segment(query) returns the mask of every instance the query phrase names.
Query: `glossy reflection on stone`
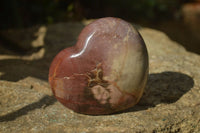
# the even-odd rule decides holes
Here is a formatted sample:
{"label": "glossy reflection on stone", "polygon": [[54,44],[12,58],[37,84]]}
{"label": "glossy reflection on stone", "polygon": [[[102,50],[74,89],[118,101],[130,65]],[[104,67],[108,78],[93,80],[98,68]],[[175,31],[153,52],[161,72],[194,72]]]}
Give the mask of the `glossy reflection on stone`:
{"label": "glossy reflection on stone", "polygon": [[141,36],[132,26],[132,25],[121,19],[108,17],[97,20],[85,27],[80,34],[77,43],[74,47],[67,48],[61,51],[54,59],[50,67],[49,76],[49,81],[53,92],[55,96],[62,104],[76,112],[95,115],[102,114],[108,114],[123,110],[133,106],[138,102],[142,95],[147,80],[148,72],[148,56],[145,44]]}

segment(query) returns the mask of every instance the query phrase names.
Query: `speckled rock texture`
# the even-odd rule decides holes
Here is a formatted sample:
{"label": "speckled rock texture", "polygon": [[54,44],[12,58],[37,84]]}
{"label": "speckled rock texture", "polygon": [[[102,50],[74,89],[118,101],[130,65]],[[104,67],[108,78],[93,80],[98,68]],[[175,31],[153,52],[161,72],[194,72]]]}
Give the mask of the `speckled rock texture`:
{"label": "speckled rock texture", "polygon": [[0,31],[0,35],[6,40],[1,42],[5,44],[0,46],[0,133],[26,132],[33,133],[49,133],[80,132],[84,133],[89,132],[102,132],[106,133],[115,132],[161,132],[165,133],[172,132],[196,132],[200,132],[200,56],[187,51],[177,43],[173,41],[162,32],[152,29],[136,26],[144,39],[149,53],[149,78],[143,96],[137,105],[125,111],[110,115],[92,116],[75,113],[62,105],[53,97],[48,82],[48,72],[50,64],[53,58],[58,52],[67,47],[75,44],[78,35],[87,21],[82,23],[62,23],[46,26],[39,26],[27,29],[19,30]]}

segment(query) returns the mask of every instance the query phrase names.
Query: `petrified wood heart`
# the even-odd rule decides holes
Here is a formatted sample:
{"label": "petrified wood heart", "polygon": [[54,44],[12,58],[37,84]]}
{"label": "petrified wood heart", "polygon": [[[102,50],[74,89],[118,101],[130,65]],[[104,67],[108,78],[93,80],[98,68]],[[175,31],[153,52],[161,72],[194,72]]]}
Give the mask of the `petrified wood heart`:
{"label": "petrified wood heart", "polygon": [[51,65],[49,73],[49,81],[54,95],[62,104],[76,112],[95,115],[102,114],[108,114],[123,110],[133,106],[138,102],[142,95],[147,80],[148,72],[148,56],[145,44],[139,33],[128,23],[121,19],[108,17],[109,18],[98,19],[84,28],[79,36],[77,44],[73,47],[67,48],[61,51],[54,59]]}

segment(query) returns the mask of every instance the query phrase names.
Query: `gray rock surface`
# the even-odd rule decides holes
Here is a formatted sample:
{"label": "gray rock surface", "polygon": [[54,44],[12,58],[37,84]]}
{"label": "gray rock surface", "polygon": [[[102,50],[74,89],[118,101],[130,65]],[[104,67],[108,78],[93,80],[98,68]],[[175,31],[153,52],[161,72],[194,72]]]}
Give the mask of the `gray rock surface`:
{"label": "gray rock surface", "polygon": [[138,27],[139,31],[145,40],[149,54],[150,68],[149,79],[143,97],[137,105],[127,110],[116,114],[99,116],[92,116],[75,113],[61,105],[52,95],[48,82],[48,72],[49,66],[54,56],[62,49],[75,44],[78,35],[85,23],[60,23],[47,26],[41,26],[20,30],[1,31],[0,34],[5,38],[11,42],[10,46],[17,44],[18,49],[25,50],[26,55],[20,55],[19,52],[11,50],[12,47],[7,49],[1,46],[0,47],[5,52],[0,53],[0,132],[4,133],[15,132],[45,133],[80,132],[84,133],[87,132],[156,132],[200,132],[200,56],[193,53],[188,52],[181,46],[178,43],[174,42],[163,33],[152,29],[142,27]]}

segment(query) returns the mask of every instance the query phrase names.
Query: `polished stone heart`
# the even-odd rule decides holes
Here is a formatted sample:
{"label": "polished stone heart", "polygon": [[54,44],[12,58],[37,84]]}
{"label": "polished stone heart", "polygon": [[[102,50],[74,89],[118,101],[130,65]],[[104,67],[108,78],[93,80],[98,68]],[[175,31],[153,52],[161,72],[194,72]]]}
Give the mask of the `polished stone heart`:
{"label": "polished stone heart", "polygon": [[138,102],[142,95],[147,80],[148,72],[148,56],[145,44],[142,38],[135,28],[132,25],[121,19],[108,17],[97,20],[85,27],[80,34],[76,45],[72,47],[62,50],[54,59],[51,65],[49,73],[49,80],[53,93],[59,102],[78,113],[97,115],[100,114],[108,114],[123,110],[133,106]]}

